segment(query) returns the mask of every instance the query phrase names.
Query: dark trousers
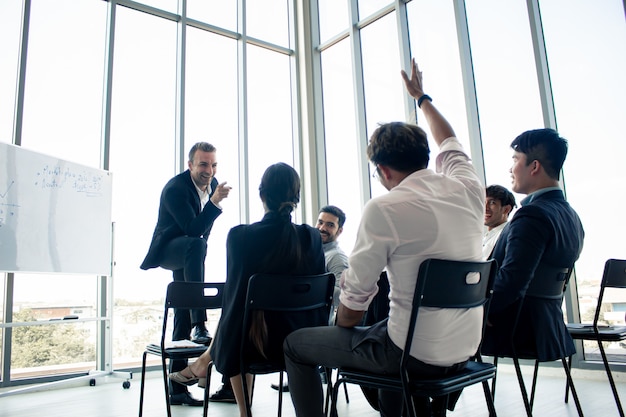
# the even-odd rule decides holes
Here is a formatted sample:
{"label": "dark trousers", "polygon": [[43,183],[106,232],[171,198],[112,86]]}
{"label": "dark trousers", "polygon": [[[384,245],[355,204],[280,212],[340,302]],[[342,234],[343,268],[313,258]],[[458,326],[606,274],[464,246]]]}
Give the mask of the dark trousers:
{"label": "dark trousers", "polygon": [[[204,282],[204,265],[207,252],[207,242],[202,238],[188,237],[184,236],[173,239],[163,250],[163,258],[160,265],[163,269],[173,270],[173,281],[198,282]],[[189,339],[193,326],[203,324],[207,319],[206,310],[198,310],[176,309],[174,316],[172,340],[180,340]],[[170,361],[170,372],[176,372],[183,369],[188,365],[186,360]],[[186,392],[187,388],[180,384],[170,383],[171,394]]]}
{"label": "dark trousers", "polygon": [[[335,326],[306,328],[295,331],[286,338],[284,344],[285,359],[291,395],[298,417],[323,417],[323,394],[318,365],[330,368],[344,367],[384,374],[398,374],[402,351],[388,338],[386,320],[373,326],[367,327],[344,328]],[[402,392],[382,391],[378,393],[378,407],[382,417],[398,417],[402,415]],[[415,359],[409,362],[408,369],[411,374],[425,376],[443,375],[448,372],[463,366],[463,364],[457,364],[450,367],[441,367],[429,365]],[[429,400],[424,398],[424,406],[429,408]]]}

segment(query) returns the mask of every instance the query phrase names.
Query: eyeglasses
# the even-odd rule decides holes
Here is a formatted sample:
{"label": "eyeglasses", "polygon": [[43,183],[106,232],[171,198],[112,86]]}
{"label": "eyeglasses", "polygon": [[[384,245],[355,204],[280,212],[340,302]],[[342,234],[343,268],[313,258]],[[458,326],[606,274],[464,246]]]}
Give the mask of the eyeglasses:
{"label": "eyeglasses", "polygon": [[373,178],[379,181],[380,179],[380,174],[378,165],[377,163],[374,167],[374,172],[373,170],[372,176]]}

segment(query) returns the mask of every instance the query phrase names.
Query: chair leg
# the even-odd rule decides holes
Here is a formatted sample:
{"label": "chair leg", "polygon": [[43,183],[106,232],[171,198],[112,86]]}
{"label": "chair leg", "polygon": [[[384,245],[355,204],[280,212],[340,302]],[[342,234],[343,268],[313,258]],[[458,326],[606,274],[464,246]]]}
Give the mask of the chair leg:
{"label": "chair leg", "polygon": [[144,394],[145,382],[146,366],[147,352],[144,351],[142,361],[142,370],[141,377],[140,390],[139,411],[139,417],[142,417],[143,413],[143,406]]}
{"label": "chair leg", "polygon": [[208,364],[207,368],[206,381],[206,385],[204,389],[203,408],[203,417],[207,417],[208,415],[209,396],[210,392],[211,371],[212,371],[213,362],[212,361]]}
{"label": "chair leg", "polygon": [[334,386],[333,386],[331,391],[330,412],[330,417],[338,417],[337,408],[337,404],[338,394],[339,388],[342,383],[345,385],[338,375],[337,381],[336,381]]}
{"label": "chair leg", "polygon": [[162,362],[163,377],[164,383],[164,387],[166,403],[167,415],[169,417],[171,417],[171,408],[170,399],[169,386],[167,372],[168,369],[166,365],[166,361],[165,357],[161,356]]}
{"label": "chair leg", "polygon": [[566,375],[567,381],[567,385],[571,388],[572,396],[574,399],[577,410],[579,417],[583,417],[583,414],[579,399],[577,394],[575,388],[571,374],[570,369],[565,358],[561,358],[562,364],[564,368]]}
{"label": "chair leg", "polygon": [[324,410],[324,415],[328,417],[329,411],[329,410],[331,395],[333,387],[332,378],[332,369],[330,368],[324,368],[324,370],[326,378],[326,390]]}
{"label": "chair leg", "polygon": [[[567,403],[568,403],[569,395],[569,383],[566,381],[565,393],[564,402]],[[571,368],[572,356],[571,354],[568,358],[568,368],[570,371],[571,374]]]}
{"label": "chair leg", "polygon": [[519,361],[516,357],[513,360],[518,380],[522,397],[526,411],[527,417],[532,417],[532,410],[529,402],[528,397],[523,378]]}
{"label": "chair leg", "polygon": [[493,389],[490,391],[488,382],[487,381],[483,381],[482,383],[483,389],[489,412],[489,416],[491,417],[495,417],[497,416],[494,403],[494,399],[492,395]]}
{"label": "chair leg", "polygon": [[281,417],[282,413],[282,399],[283,389],[282,391],[284,372],[280,371],[279,383],[278,398],[278,417]]}
{"label": "chair leg", "polygon": [[535,360],[532,385],[531,389],[530,406],[531,410],[533,409],[534,403],[536,385],[538,373],[539,365],[539,361]]}
{"label": "chair leg", "polygon": [[493,380],[492,379],[491,395],[494,401],[495,401],[496,386],[497,370],[498,357],[496,356],[494,356],[493,363],[496,369]]}
{"label": "chair leg", "polygon": [[[615,384],[609,365],[607,357],[601,341],[598,340],[598,343],[605,368],[613,394],[620,416],[620,417],[624,417],[624,413]],[[573,391],[573,385],[572,388]]]}

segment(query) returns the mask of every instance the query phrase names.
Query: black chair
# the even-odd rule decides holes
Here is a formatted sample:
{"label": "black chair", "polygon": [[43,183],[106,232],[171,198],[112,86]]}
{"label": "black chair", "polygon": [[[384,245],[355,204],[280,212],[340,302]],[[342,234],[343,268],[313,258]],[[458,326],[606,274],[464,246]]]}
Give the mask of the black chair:
{"label": "black chair", "polygon": [[[195,283],[175,281],[168,285],[166,295],[160,344],[149,344],[143,353],[139,411],[139,417],[142,417],[143,409],[144,391],[147,354],[160,356],[163,375],[165,397],[168,417],[171,417],[171,409],[167,371],[166,360],[174,360],[196,358],[202,355],[209,347],[186,341],[176,344],[175,341],[171,344],[166,341],[167,323],[170,309],[218,309],[222,307],[224,283]],[[207,417],[208,409],[211,371],[213,363],[209,362],[207,373],[207,382],[204,392],[203,416]],[[177,345],[185,345],[180,347],[174,347]]]}
{"label": "black chair", "polygon": [[[605,288],[626,288],[626,260],[608,259],[605,264],[598,300],[593,322],[592,324],[568,324],[567,327],[569,332],[573,339],[596,341],[598,345],[607,375],[620,416],[624,417],[624,413],[615,384],[604,347],[602,342],[616,342],[626,340],[626,326],[611,326],[599,324],[601,309]],[[571,356],[568,361],[571,368]],[[567,398],[567,387],[566,389],[566,400]]]}
{"label": "black chair", "polygon": [[[516,334],[520,316],[525,302],[531,302],[535,299],[544,300],[558,300],[562,303],[565,290],[572,272],[572,268],[563,268],[540,265],[536,271],[533,279],[529,285],[524,297],[518,304],[517,313],[511,331],[511,337],[510,341],[513,361],[527,416],[532,417],[532,411],[534,403],[536,385],[540,360],[537,357],[537,351],[526,349],[522,351],[517,347]],[[520,359],[534,360],[534,368],[530,400],[529,400],[520,365]],[[571,387],[578,414],[582,417],[583,413],[571,376],[570,369],[565,357],[561,357],[561,361],[566,375],[567,386]],[[495,399],[496,378],[494,377],[492,384],[492,394]],[[503,355],[494,356],[494,364],[497,368],[498,356],[506,357]],[[561,342],[556,336],[553,343],[557,344]],[[567,393],[565,401],[567,403]]]}
{"label": "black chair", "polygon": [[[408,374],[407,367],[416,321],[420,307],[453,308],[472,308],[484,306],[483,333],[497,265],[495,260],[483,262],[468,262],[433,259],[427,259],[420,266],[413,301],[409,327],[401,361],[400,375],[381,375],[359,370],[342,368],[338,370],[339,376],[333,388],[331,406],[331,416],[337,416],[336,404],[339,387],[342,383],[351,383],[372,388],[402,392],[406,415],[415,417],[416,413],[413,396],[430,397],[441,397],[461,390],[466,387],[480,382],[482,384],[490,416],[497,416],[487,381],[495,376],[495,365],[488,363],[482,363],[479,349],[464,369],[439,378],[420,379]],[[446,408],[447,404],[443,402],[441,412]]]}
{"label": "black chair", "polygon": [[[250,374],[254,375],[280,372],[279,387],[283,386],[283,378],[285,370],[284,360],[273,361],[269,360],[252,360],[246,353],[249,347],[249,332],[254,314],[260,311],[267,312],[277,312],[287,314],[317,310],[324,311],[319,316],[319,321],[312,321],[307,323],[307,327],[318,326],[327,326],[330,312],[332,305],[335,279],[333,273],[306,276],[255,274],[250,278],[248,284],[240,349],[240,365],[244,398],[248,417],[251,417],[251,400],[248,393],[254,389],[254,384],[249,390],[245,375]],[[282,390],[279,390],[278,417],[282,414]]]}

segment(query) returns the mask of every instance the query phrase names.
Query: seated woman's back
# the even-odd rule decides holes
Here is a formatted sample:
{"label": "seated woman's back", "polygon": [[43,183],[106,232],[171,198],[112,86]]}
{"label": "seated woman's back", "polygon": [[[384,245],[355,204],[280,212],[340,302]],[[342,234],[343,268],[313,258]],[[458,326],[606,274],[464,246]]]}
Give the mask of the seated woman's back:
{"label": "seated woman's back", "polygon": [[[224,291],[224,306],[212,348],[211,355],[219,372],[228,377],[239,374],[239,350],[248,280],[254,273],[265,273],[283,275],[309,275],[325,273],[325,263],[321,240],[318,230],[307,225],[296,225],[291,222],[291,213],[299,201],[300,180],[297,173],[288,165],[280,163],[271,166],[266,170],[259,188],[261,198],[267,212],[261,221],[250,225],[240,225],[230,230],[227,240],[227,278]],[[324,318],[327,313],[324,308],[312,312],[283,314],[284,313],[264,312],[264,321],[267,326],[267,333],[261,342],[263,353],[268,360],[283,363],[282,342],[291,331],[311,324],[324,322]],[[263,355],[253,343],[248,343],[247,355],[252,359],[263,359]],[[257,320],[256,326],[263,324]]]}

